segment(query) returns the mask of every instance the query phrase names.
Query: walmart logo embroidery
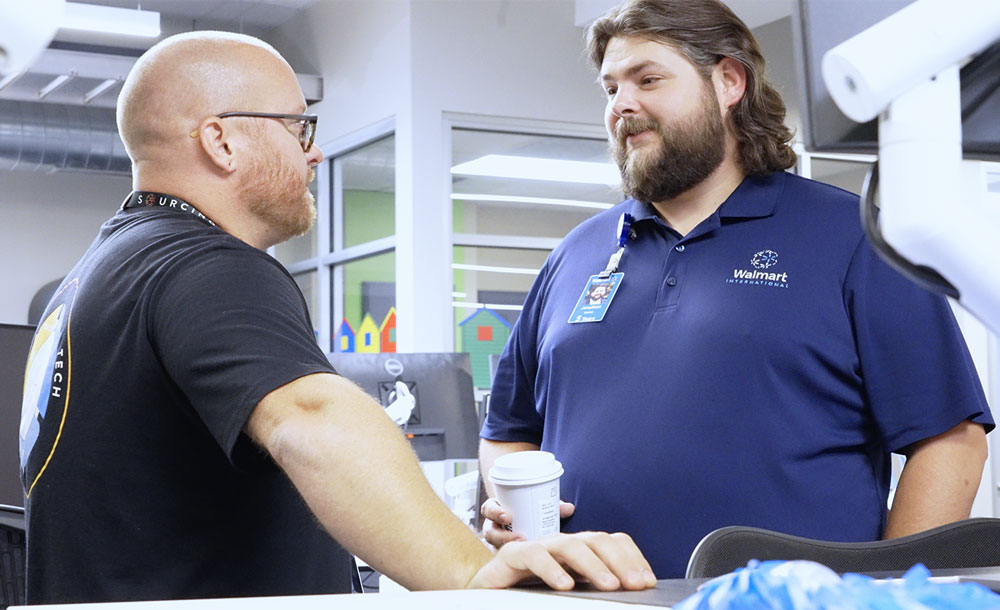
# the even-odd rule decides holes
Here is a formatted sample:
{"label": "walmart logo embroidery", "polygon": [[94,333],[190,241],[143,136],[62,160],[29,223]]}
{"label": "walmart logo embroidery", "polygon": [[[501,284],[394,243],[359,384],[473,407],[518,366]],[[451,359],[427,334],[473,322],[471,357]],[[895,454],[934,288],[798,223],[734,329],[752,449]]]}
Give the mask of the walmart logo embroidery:
{"label": "walmart logo embroidery", "polygon": [[726,283],[752,285],[779,288],[788,288],[788,272],[773,272],[767,271],[778,264],[779,257],[777,252],[768,249],[757,252],[750,258],[749,262],[752,268],[748,269],[734,269],[732,277],[726,279]]}
{"label": "walmart logo embroidery", "polygon": [[764,250],[754,254],[750,261],[753,266],[758,269],[766,269],[775,265],[778,260],[778,254],[772,250]]}

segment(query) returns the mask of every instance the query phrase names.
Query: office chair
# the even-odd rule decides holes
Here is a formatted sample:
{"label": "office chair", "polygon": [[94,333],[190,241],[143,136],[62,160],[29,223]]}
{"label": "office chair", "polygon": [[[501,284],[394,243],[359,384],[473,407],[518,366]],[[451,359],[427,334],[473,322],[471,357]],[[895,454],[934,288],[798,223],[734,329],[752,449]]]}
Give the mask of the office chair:
{"label": "office chair", "polygon": [[902,572],[920,562],[930,569],[951,569],[1000,566],[1000,519],[975,518],[949,524],[900,538],[867,542],[834,542],[805,538],[753,527],[735,526],[721,528],[706,535],[693,550],[686,571],[686,578],[709,578],[719,576],[745,566],[751,560],[809,560],[823,564],[837,572]]}
{"label": "office chair", "polygon": [[25,561],[26,542],[24,509],[6,505],[0,505],[0,610],[4,610],[10,605],[23,605],[25,601],[26,578]]}

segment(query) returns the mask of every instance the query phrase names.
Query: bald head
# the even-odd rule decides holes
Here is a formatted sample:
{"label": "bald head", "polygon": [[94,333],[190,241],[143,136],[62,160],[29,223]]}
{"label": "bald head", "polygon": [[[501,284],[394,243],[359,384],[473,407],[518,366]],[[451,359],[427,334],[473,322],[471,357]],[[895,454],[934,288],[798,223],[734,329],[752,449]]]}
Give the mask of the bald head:
{"label": "bald head", "polygon": [[205,118],[227,111],[256,110],[265,92],[286,86],[297,87],[293,71],[273,47],[258,39],[244,35],[222,32],[200,31],[168,37],[154,46],[139,58],[129,74],[118,99],[117,114],[119,132],[132,161],[151,160],[161,153],[167,153],[183,145],[183,138]]}

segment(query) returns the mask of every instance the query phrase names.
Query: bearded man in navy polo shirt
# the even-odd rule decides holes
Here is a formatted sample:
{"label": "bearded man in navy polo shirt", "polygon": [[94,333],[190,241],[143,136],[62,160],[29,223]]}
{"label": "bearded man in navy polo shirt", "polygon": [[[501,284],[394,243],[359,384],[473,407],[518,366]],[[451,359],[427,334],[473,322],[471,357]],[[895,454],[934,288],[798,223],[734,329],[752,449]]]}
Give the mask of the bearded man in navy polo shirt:
{"label": "bearded man in navy polo shirt", "polygon": [[[726,525],[748,525],[826,540],[857,541],[900,536],[968,517],[987,453],[985,434],[994,424],[971,359],[946,299],[917,288],[880,260],[864,239],[856,195],[785,172],[796,162],[780,96],[764,80],[764,61],[749,29],[717,0],[631,0],[595,22],[589,32],[589,53],[607,97],[606,126],[628,200],[576,227],[549,257],[530,292],[497,369],[480,451],[483,473],[504,453],[541,448],[553,452],[562,463],[563,531],[619,529],[632,535],[660,578],[682,576],[690,553],[702,535]],[[583,294],[597,276],[618,278],[602,316],[579,315]],[[501,529],[511,518],[494,499],[483,506],[489,541],[498,546],[518,536]],[[907,457],[890,512],[888,508],[891,451]]]}

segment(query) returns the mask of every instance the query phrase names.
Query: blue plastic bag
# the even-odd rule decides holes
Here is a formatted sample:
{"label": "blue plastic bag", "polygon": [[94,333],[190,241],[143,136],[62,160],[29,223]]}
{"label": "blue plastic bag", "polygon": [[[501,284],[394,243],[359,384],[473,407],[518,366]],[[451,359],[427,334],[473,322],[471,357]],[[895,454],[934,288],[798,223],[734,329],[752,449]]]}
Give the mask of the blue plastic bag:
{"label": "blue plastic bag", "polygon": [[949,610],[1000,610],[1000,595],[976,583],[941,582],[929,580],[930,572],[922,565],[918,564],[910,569],[902,579],[879,580],[857,574],[846,574],[842,577],[823,565],[807,561],[751,561],[747,567],[709,581],[696,593],[675,606],[674,610]]}

